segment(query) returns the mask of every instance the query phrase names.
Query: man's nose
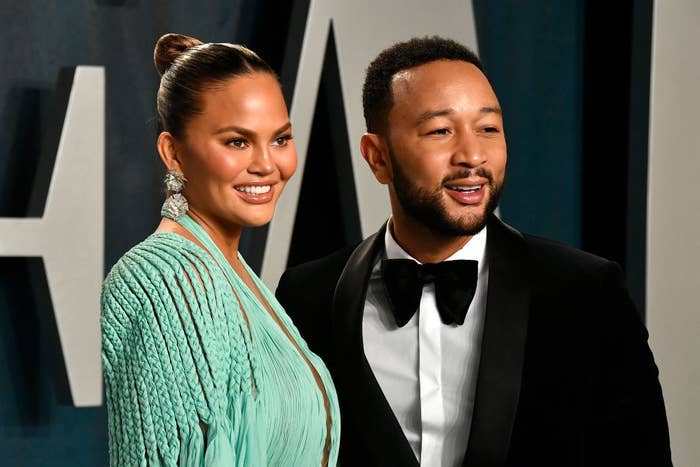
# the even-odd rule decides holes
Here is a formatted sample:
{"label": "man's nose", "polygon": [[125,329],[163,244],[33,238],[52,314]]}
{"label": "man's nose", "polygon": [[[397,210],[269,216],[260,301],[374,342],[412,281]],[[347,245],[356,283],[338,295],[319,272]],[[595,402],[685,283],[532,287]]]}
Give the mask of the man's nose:
{"label": "man's nose", "polygon": [[482,164],[487,160],[487,156],[482,146],[479,141],[478,136],[468,129],[458,133],[452,159],[452,164],[470,167],[476,167]]}

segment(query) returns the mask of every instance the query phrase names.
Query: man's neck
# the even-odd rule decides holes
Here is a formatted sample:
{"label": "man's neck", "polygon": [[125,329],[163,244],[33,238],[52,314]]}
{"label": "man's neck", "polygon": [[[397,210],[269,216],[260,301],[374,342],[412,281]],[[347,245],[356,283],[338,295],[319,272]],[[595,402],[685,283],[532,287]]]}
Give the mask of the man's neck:
{"label": "man's neck", "polygon": [[473,236],[450,236],[440,234],[430,229],[424,225],[394,216],[390,221],[388,227],[393,237],[399,246],[410,255],[421,263],[438,263],[448,258],[465,246]]}

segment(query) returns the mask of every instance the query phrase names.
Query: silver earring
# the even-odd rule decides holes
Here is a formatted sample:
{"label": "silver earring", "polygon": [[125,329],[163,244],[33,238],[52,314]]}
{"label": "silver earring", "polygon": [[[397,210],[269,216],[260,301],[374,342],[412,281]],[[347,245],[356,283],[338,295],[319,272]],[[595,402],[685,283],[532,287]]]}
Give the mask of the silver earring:
{"label": "silver earring", "polygon": [[167,172],[164,181],[168,195],[161,209],[161,216],[177,221],[181,217],[188,211],[188,203],[185,197],[180,193],[183,189],[187,181],[179,171],[174,169]]}

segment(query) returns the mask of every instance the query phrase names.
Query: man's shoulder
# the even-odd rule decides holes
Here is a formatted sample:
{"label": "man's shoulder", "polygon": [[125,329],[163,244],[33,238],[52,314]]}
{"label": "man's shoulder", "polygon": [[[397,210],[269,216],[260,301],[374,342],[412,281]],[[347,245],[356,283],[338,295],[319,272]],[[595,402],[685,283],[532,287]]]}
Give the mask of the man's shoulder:
{"label": "man's shoulder", "polygon": [[601,281],[603,277],[620,272],[619,266],[612,261],[596,255],[557,241],[533,235],[523,234],[524,241],[527,246],[529,260],[533,270],[538,278],[547,284],[558,283],[574,286],[575,284],[593,286]]}
{"label": "man's shoulder", "polygon": [[520,249],[517,245],[524,247],[526,260],[534,266],[549,267],[560,270],[598,270],[603,267],[612,265],[612,262],[604,258],[552,239],[547,238],[522,232],[504,222],[499,219],[495,219],[490,223],[489,237],[493,234],[497,238],[498,248],[504,243],[511,245],[516,245],[516,249]]}
{"label": "man's shoulder", "polygon": [[599,280],[600,274],[619,269],[614,262],[555,240],[522,232],[494,217],[489,225],[489,235],[491,247],[495,249],[488,254],[504,254],[516,260],[516,264],[522,264],[532,280],[554,283],[568,283],[573,284],[595,280]]}
{"label": "man's shoulder", "polygon": [[304,279],[317,276],[339,276],[343,269],[348,259],[357,246],[355,243],[354,245],[342,248],[325,256],[290,267],[285,272],[283,277],[290,278],[297,278]]}
{"label": "man's shoulder", "polygon": [[328,293],[332,293],[348,259],[358,245],[353,245],[341,249],[323,257],[290,267],[284,273],[280,279],[277,290],[278,295],[282,294],[284,297],[299,296],[304,295],[304,291],[314,291],[318,293],[324,294],[324,291]]}
{"label": "man's shoulder", "polygon": [[597,269],[611,262],[604,258],[571,246],[555,240],[528,234],[523,234],[526,243],[531,254],[540,261],[573,266],[571,267],[590,269]]}
{"label": "man's shoulder", "polygon": [[329,345],[327,332],[336,285],[348,259],[356,247],[352,246],[339,250],[324,257],[289,268],[281,277],[275,293],[277,298],[311,347],[314,352],[325,357]]}

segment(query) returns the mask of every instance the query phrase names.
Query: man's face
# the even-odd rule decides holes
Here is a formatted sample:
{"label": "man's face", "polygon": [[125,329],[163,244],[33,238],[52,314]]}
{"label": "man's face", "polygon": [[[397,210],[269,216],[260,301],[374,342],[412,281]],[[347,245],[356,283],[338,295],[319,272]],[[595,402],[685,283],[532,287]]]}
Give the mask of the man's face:
{"label": "man's face", "polygon": [[472,64],[462,61],[439,60],[403,71],[395,75],[392,84],[394,104],[388,116],[387,141],[390,155],[391,173],[390,192],[394,209],[442,235],[455,236],[474,235],[483,228],[490,213],[495,209],[505,176],[506,150],[501,110],[497,99],[486,77]]}

